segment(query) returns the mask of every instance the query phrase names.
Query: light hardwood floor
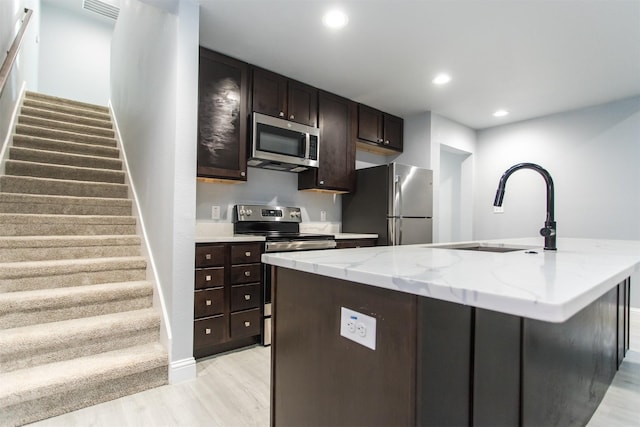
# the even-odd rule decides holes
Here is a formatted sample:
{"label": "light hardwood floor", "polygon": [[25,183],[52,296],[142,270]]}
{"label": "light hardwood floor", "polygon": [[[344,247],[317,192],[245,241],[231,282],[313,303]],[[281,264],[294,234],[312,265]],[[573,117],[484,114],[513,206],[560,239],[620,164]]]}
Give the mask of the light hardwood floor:
{"label": "light hardwood floor", "polygon": [[[270,347],[255,347],[226,354],[197,362],[197,379],[178,384],[165,386],[87,408],[32,424],[38,427],[59,427],[90,426],[100,427],[145,426],[269,426]],[[631,349],[601,404],[589,423],[588,427],[640,426],[640,311],[634,310],[631,316]]]}

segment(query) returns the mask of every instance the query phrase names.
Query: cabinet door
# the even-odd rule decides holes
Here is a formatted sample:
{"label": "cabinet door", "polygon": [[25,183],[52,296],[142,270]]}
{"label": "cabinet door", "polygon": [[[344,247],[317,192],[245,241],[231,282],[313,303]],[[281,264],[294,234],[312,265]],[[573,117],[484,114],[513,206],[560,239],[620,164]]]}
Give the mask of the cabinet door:
{"label": "cabinet door", "polygon": [[384,116],[384,140],[383,144],[388,148],[390,148],[402,152],[403,148],[403,119],[398,117],[386,114]]}
{"label": "cabinet door", "polygon": [[383,113],[370,107],[360,104],[358,106],[358,139],[359,139],[375,143],[383,143]]}
{"label": "cabinet door", "polygon": [[253,68],[253,75],[252,106],[253,111],[276,117],[286,118],[286,104],[287,78],[272,72],[258,68]]}
{"label": "cabinet door", "polygon": [[352,190],[355,183],[355,135],[354,122],[356,114],[356,105],[353,101],[325,92],[319,91],[319,112],[320,146],[319,169],[301,172],[298,176],[298,189],[315,189],[339,191],[343,192]]}
{"label": "cabinet door", "polygon": [[199,177],[239,180],[246,180],[246,161],[247,127],[248,68],[247,64],[200,47],[198,114],[198,142],[197,173]]}
{"label": "cabinet door", "polygon": [[318,111],[317,107],[318,99],[318,90],[310,86],[290,79],[288,83],[287,110],[287,119],[293,121],[307,125],[316,127],[318,119]]}

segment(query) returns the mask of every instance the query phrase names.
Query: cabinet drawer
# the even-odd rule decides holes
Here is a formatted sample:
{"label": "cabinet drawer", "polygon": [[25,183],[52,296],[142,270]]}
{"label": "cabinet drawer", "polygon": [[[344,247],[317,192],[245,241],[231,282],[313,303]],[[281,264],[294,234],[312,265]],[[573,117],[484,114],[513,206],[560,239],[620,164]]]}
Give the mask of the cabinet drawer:
{"label": "cabinet drawer", "polygon": [[253,309],[230,314],[230,331],[232,339],[256,335],[260,334],[260,309]]}
{"label": "cabinet drawer", "polygon": [[195,266],[199,267],[222,266],[224,263],[225,247],[222,245],[204,245],[202,246],[196,246],[196,255]]}
{"label": "cabinet drawer", "polygon": [[197,320],[194,321],[194,347],[200,347],[209,345],[222,343],[225,337],[224,336],[226,320],[224,316],[220,315],[214,317]]}
{"label": "cabinet drawer", "polygon": [[194,317],[199,318],[223,313],[224,309],[224,288],[218,288],[216,289],[202,290],[194,292]]}
{"label": "cabinet drawer", "polygon": [[250,285],[231,286],[231,311],[237,311],[260,307],[260,285],[256,284]]}
{"label": "cabinet drawer", "polygon": [[261,260],[261,246],[261,244],[259,243],[254,244],[233,245],[231,248],[231,264],[238,264],[259,263]]}
{"label": "cabinet drawer", "polygon": [[218,268],[197,269],[195,272],[195,289],[200,289],[218,287],[224,285],[224,267],[216,267]]}
{"label": "cabinet drawer", "polygon": [[261,271],[261,264],[247,264],[243,265],[231,266],[231,284],[238,284],[254,282],[259,282],[261,279],[260,275]]}

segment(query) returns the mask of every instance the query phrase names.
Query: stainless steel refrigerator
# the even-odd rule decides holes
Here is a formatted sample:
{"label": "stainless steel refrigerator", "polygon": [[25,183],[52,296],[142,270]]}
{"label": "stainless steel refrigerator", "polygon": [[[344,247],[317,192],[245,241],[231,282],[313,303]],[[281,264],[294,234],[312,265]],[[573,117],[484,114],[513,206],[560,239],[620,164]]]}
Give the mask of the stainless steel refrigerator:
{"label": "stainless steel refrigerator", "polygon": [[378,245],[396,245],[426,243],[432,243],[433,202],[433,172],[427,169],[395,163],[356,170],[356,187],[355,192],[344,195],[342,199],[342,231],[346,233],[378,233]]}

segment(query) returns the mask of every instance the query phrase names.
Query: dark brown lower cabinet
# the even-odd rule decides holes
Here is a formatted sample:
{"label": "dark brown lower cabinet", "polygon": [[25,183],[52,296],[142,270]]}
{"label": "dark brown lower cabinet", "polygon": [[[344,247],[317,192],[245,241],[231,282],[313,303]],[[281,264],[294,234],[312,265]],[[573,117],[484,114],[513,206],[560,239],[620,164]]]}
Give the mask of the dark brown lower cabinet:
{"label": "dark brown lower cabinet", "polygon": [[[439,426],[552,426],[584,426],[601,401],[619,365],[620,353],[628,348],[628,278],[564,323],[543,322],[283,268],[275,268],[272,358],[272,425],[339,426],[378,426],[401,425]],[[376,318],[376,349],[372,350],[340,336],[340,307],[345,307]]]}
{"label": "dark brown lower cabinet", "polygon": [[372,247],[376,245],[377,238],[366,238],[362,239],[342,239],[336,240],[336,245],[337,243],[336,249],[352,248],[367,247]]}

